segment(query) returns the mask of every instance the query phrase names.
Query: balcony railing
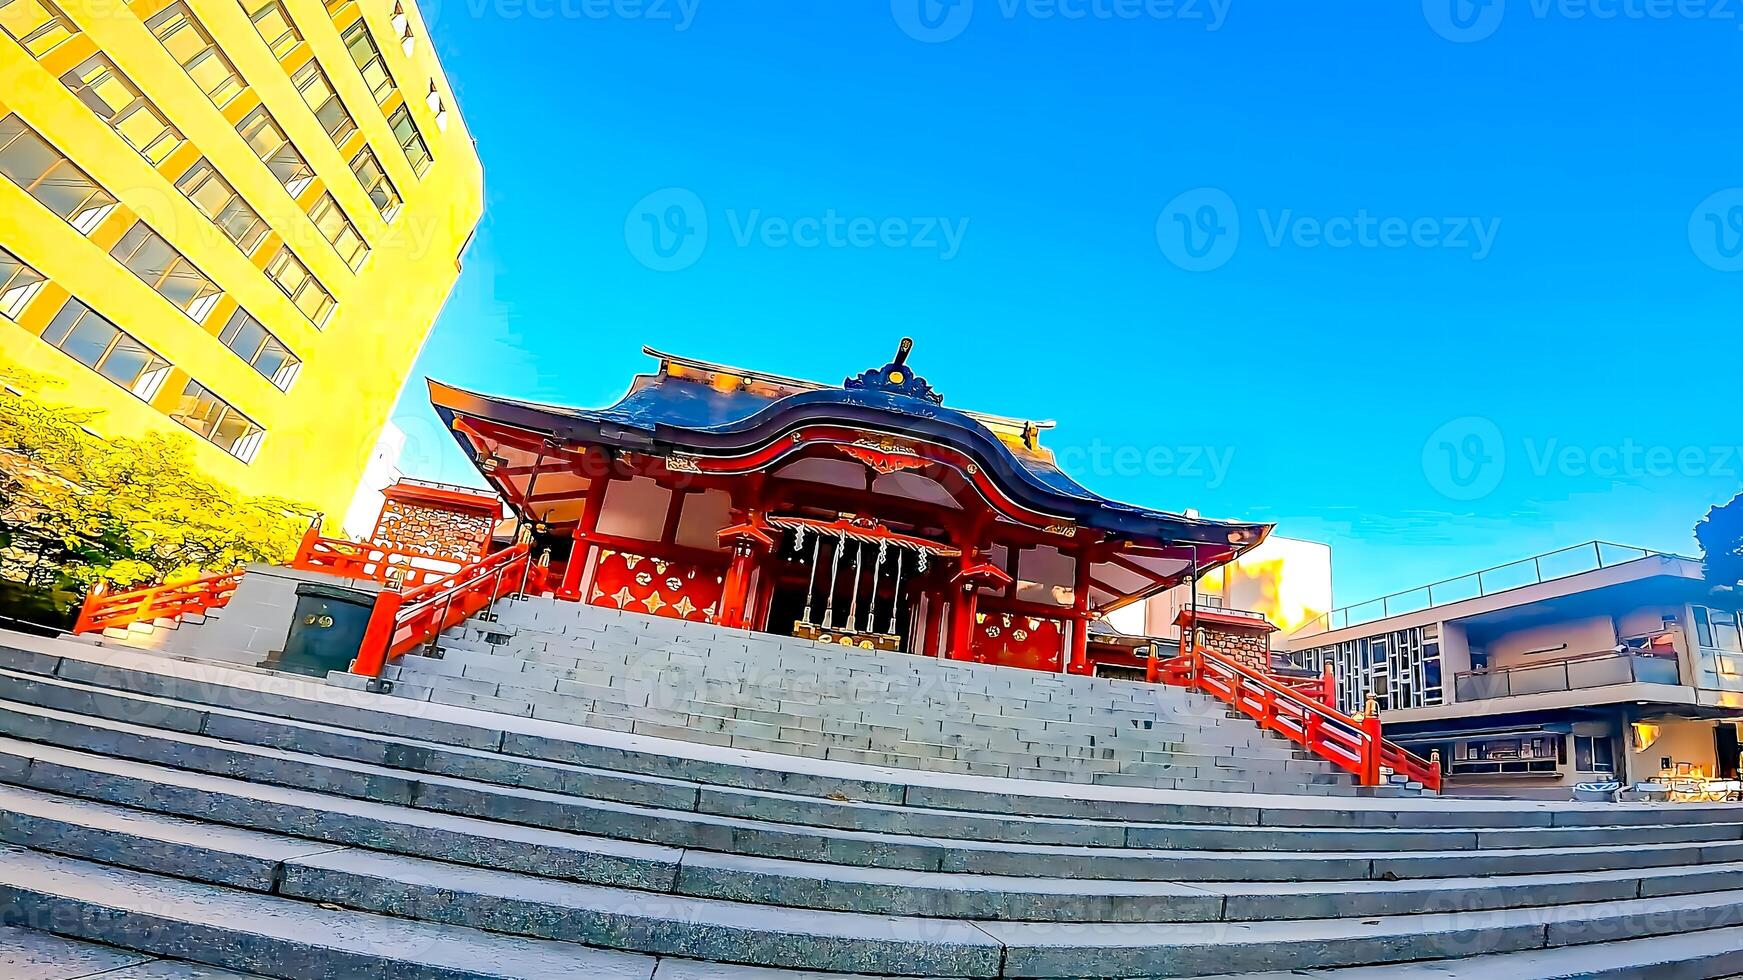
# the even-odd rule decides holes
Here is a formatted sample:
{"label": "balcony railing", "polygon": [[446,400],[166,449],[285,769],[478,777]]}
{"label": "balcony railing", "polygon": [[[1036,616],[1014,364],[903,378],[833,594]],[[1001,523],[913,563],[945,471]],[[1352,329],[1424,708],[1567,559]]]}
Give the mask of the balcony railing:
{"label": "balcony railing", "polygon": [[1681,557],[1670,553],[1598,541],[1591,541],[1339,608],[1318,616],[1290,634],[1301,638],[1446,604],[1490,595],[1652,557]]}
{"label": "balcony railing", "polygon": [[1606,653],[1597,655],[1455,675],[1455,696],[1461,702],[1525,695],[1588,689],[1631,683],[1678,685],[1681,681],[1676,657],[1631,653]]}

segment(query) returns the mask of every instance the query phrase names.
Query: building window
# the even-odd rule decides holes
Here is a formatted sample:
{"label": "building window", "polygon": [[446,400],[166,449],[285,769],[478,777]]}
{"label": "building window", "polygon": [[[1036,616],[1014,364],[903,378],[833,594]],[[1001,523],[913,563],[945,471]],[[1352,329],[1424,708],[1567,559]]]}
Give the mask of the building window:
{"label": "building window", "polygon": [[336,304],[331,295],[313,276],[302,262],[292,253],[287,245],[282,245],[265,270],[267,274],[316,327],[323,327]]}
{"label": "building window", "polygon": [[351,169],[365,192],[378,209],[383,220],[391,222],[403,203],[398,192],[381,167],[378,160],[369,147],[365,145],[351,161]]}
{"label": "building window", "polygon": [[97,54],[61,76],[62,83],[90,109],[154,166],[160,163],[184,141],[182,136],[105,55]]}
{"label": "building window", "polygon": [[1615,768],[1614,763],[1612,740],[1608,737],[1593,737],[1574,735],[1572,739],[1574,744],[1575,768],[1579,773],[1613,773]]}
{"label": "building window", "polygon": [[1373,696],[1382,709],[1414,708],[1441,704],[1444,700],[1439,624],[1430,625],[1359,639],[1301,652],[1301,661],[1308,669],[1318,672],[1328,664],[1332,666],[1341,710],[1353,714],[1364,710],[1368,696]]}
{"label": "building window", "polygon": [[0,315],[15,320],[46,280],[41,274],[5,249],[0,247]]}
{"label": "building window", "polygon": [[268,230],[267,224],[242,198],[205,158],[201,158],[176,183],[177,189],[247,256],[265,236]]}
{"label": "building window", "polygon": [[227,104],[244,89],[244,84],[239,74],[182,0],[178,0],[146,22],[147,26],[213,103],[220,108]]}
{"label": "building window", "polygon": [[83,234],[89,234],[116,205],[116,200],[14,114],[0,120],[0,172]]}
{"label": "building window", "polygon": [[336,146],[356,131],[356,124],[344,107],[331,83],[316,61],[311,60],[293,74],[291,81]]}
{"label": "building window", "polygon": [[256,155],[293,198],[300,194],[313,178],[313,172],[305,160],[264,107],[256,107],[237,124],[237,130]]}
{"label": "building window", "polygon": [[378,105],[386,101],[396,88],[380,51],[373,40],[364,21],[360,19],[345,31],[342,38],[355,64]]}
{"label": "building window", "polygon": [[412,54],[414,47],[414,36],[409,21],[409,17],[402,3],[396,2],[392,10],[390,20],[391,25],[402,46],[404,52],[408,57]]}
{"label": "building window", "polygon": [[282,59],[303,39],[280,0],[267,0],[248,14],[263,41],[276,58]]}
{"label": "building window", "polygon": [[170,417],[245,463],[252,461],[264,436],[262,428],[202,385],[191,379],[186,384],[176,407],[170,413]]}
{"label": "building window", "polygon": [[47,342],[145,401],[149,401],[155,396],[169,374],[170,364],[130,335],[121,330],[77,299],[69,298],[41,336]]}
{"label": "building window", "polygon": [[80,32],[77,26],[49,0],[0,0],[0,28],[20,44],[34,57],[39,58],[63,41]]}
{"label": "building window", "polygon": [[222,295],[221,291],[184,256],[143,222],[136,222],[111,250],[111,255],[132,271],[147,284],[196,321],[202,320]]}
{"label": "building window", "polygon": [[282,391],[288,391],[300,370],[300,360],[254,317],[239,307],[232,315],[218,337],[222,342],[271,383]]}
{"label": "building window", "polygon": [[420,178],[427,172],[432,163],[432,157],[406,106],[402,104],[389,117],[388,122],[406,157],[415,175]]}
{"label": "building window", "polygon": [[330,193],[323,193],[315,202],[309,213],[309,217],[323,237],[327,240],[350,269],[356,271],[368,256],[369,248]]}

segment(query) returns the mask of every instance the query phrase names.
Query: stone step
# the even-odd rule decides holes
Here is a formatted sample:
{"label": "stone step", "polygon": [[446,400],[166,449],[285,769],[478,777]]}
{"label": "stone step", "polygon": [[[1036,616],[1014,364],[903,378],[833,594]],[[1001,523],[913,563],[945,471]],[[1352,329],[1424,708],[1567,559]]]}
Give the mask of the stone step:
{"label": "stone step", "polygon": [[69,939],[12,926],[0,926],[0,976],[13,980],[93,980],[100,977],[112,980],[263,980],[259,975],[239,973],[180,960],[165,960],[111,946]]}
{"label": "stone step", "polygon": [[[1084,832],[1094,824],[1037,820],[1013,815],[991,822],[954,811],[925,812],[914,807],[754,793],[714,787],[692,780],[605,770],[411,739],[402,739],[90,687],[53,679],[0,673],[13,681],[6,693],[23,703],[72,713],[59,719],[73,738],[102,739],[107,733],[77,726],[82,717],[152,722],[177,732],[199,733],[231,743],[311,751],[328,757],[423,773],[540,789],[603,800],[764,817],[785,807],[778,819],[807,824],[1041,843],[1094,843],[1165,848],[1183,840],[1202,847],[1220,835],[1230,848],[1243,850],[1301,848],[1303,840],[1329,841],[1336,835],[1320,832],[1301,834],[1280,827],[1253,831],[1128,822],[1122,840]],[[1738,839],[1739,824],[1605,830],[1602,838],[1608,843]],[[1525,829],[1481,836],[1482,846],[1517,846],[1522,834],[1540,847],[1593,837],[1593,831]],[[1476,846],[1474,832],[1444,835],[1439,846]],[[1347,846],[1357,835],[1338,836]],[[26,716],[15,720],[18,725],[32,723]]]}
{"label": "stone step", "polygon": [[657,961],[650,957],[587,948],[576,944],[504,936],[473,929],[321,907],[301,902],[9,848],[0,850],[0,903],[22,909],[15,925],[158,955],[192,957],[213,966],[280,977],[361,977],[365,976],[530,978],[581,977],[600,980],[651,980]]}
{"label": "stone step", "polygon": [[[171,815],[151,829],[159,843],[118,856],[117,838],[144,825],[140,810],[86,803],[74,808],[73,797],[1,788],[0,841],[167,874],[198,865],[206,879],[264,891],[274,875],[270,861],[350,846],[631,889],[767,904],[899,915],[1034,921],[1137,921],[1240,920],[1398,914],[1426,908],[1486,909],[1675,894],[1734,887],[1743,880],[1743,864],[1568,875],[1513,876],[1499,879],[1454,878],[1421,883],[1361,882],[1289,885],[1145,883],[1063,879],[1033,879],[855,868],[633,845],[464,818],[440,816],[402,807],[250,784],[50,749],[39,760],[30,782],[45,789]],[[236,839],[226,828],[174,819],[192,813],[207,821],[317,839],[325,846],[267,836],[235,857],[203,860],[189,852],[214,840]],[[213,869],[234,867],[224,878],[210,878]]]}
{"label": "stone step", "polygon": [[702,746],[644,740],[597,730],[410,703],[397,698],[340,690],[300,679],[146,656],[124,651],[64,643],[65,657],[0,645],[0,664],[107,692],[173,696],[195,706],[236,706],[363,731],[389,731],[448,745],[494,749],[514,756],[587,765],[614,771],[821,797],[835,796],[951,810],[1089,819],[1299,827],[1567,827],[1736,821],[1735,809],[1716,804],[1659,807],[1643,804],[1563,804],[1475,800],[1378,801],[1357,799],[1323,803],[1302,798],[1245,798],[1093,789],[915,772],[894,773],[846,765],[714,751]]}
{"label": "stone step", "polygon": [[[1069,875],[1110,880],[1183,881],[1413,879],[1475,874],[1543,873],[1724,863],[1743,859],[1743,840],[1735,839],[1736,825],[1720,825],[1718,841],[1634,846],[1618,854],[1604,847],[1517,848],[1472,852],[1230,852],[1033,844],[973,839],[950,841],[929,837],[835,829],[700,812],[656,809],[409,772],[274,749],[246,747],[200,736],[163,732],[41,709],[0,704],[0,727],[44,743],[322,792],[405,803],[448,812],[665,845],[778,858],[800,855],[821,862],[901,869],[1045,877]],[[754,813],[755,798],[710,791],[706,805]],[[16,753],[1,756],[11,768],[27,768]]]}
{"label": "stone step", "polygon": [[[202,836],[200,824],[13,791],[5,801],[19,814],[0,829],[61,853],[328,905],[611,949],[768,966],[944,976],[1076,977],[1098,970],[1118,970],[1120,975],[1195,976],[1210,962],[1197,952],[1202,925],[996,922],[784,908],[777,914],[763,905],[675,896],[635,899],[618,889],[279,838],[223,828]],[[1572,899],[1592,890],[1564,880],[1537,883],[1560,899],[1534,913],[1490,906],[1477,916],[1463,900],[1449,902],[1454,911],[1398,915],[1348,910],[1317,922],[1289,920],[1223,926],[1217,953],[1225,964],[1279,964],[1301,968],[1449,955],[1448,951],[1526,949],[1734,925],[1743,915],[1743,892],[1727,891],[1632,900],[1613,882],[1606,905]],[[1736,882],[1731,878],[1703,877],[1704,883]]]}

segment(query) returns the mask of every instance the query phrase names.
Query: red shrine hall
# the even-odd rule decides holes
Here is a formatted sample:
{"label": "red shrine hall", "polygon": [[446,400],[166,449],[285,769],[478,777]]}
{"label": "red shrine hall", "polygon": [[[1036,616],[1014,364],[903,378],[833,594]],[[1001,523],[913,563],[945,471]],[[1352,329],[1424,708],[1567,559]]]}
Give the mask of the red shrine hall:
{"label": "red shrine hall", "polygon": [[1054,671],[1093,672],[1090,622],[1216,568],[1261,543],[1271,525],[1198,519],[1107,500],[1082,487],[1059,469],[1040,437],[1052,424],[953,409],[907,363],[912,341],[903,340],[893,361],[830,386],[644,350],[659,361],[656,373],[638,376],[618,404],[596,411],[478,394],[431,381],[432,403],[463,448],[528,530],[561,599],[848,645]]}

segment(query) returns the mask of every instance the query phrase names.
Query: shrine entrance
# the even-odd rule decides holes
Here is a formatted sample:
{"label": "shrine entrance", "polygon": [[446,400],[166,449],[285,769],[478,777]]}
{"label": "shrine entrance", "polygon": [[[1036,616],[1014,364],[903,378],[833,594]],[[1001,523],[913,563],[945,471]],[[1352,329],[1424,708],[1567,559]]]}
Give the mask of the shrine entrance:
{"label": "shrine entrance", "polygon": [[770,632],[868,649],[914,652],[922,647],[921,631],[930,592],[942,583],[945,563],[961,557],[958,549],[911,534],[899,532],[869,517],[844,516],[832,521],[792,516],[771,516],[767,523],[782,532],[779,548],[767,567],[773,578],[768,612],[763,628]]}

